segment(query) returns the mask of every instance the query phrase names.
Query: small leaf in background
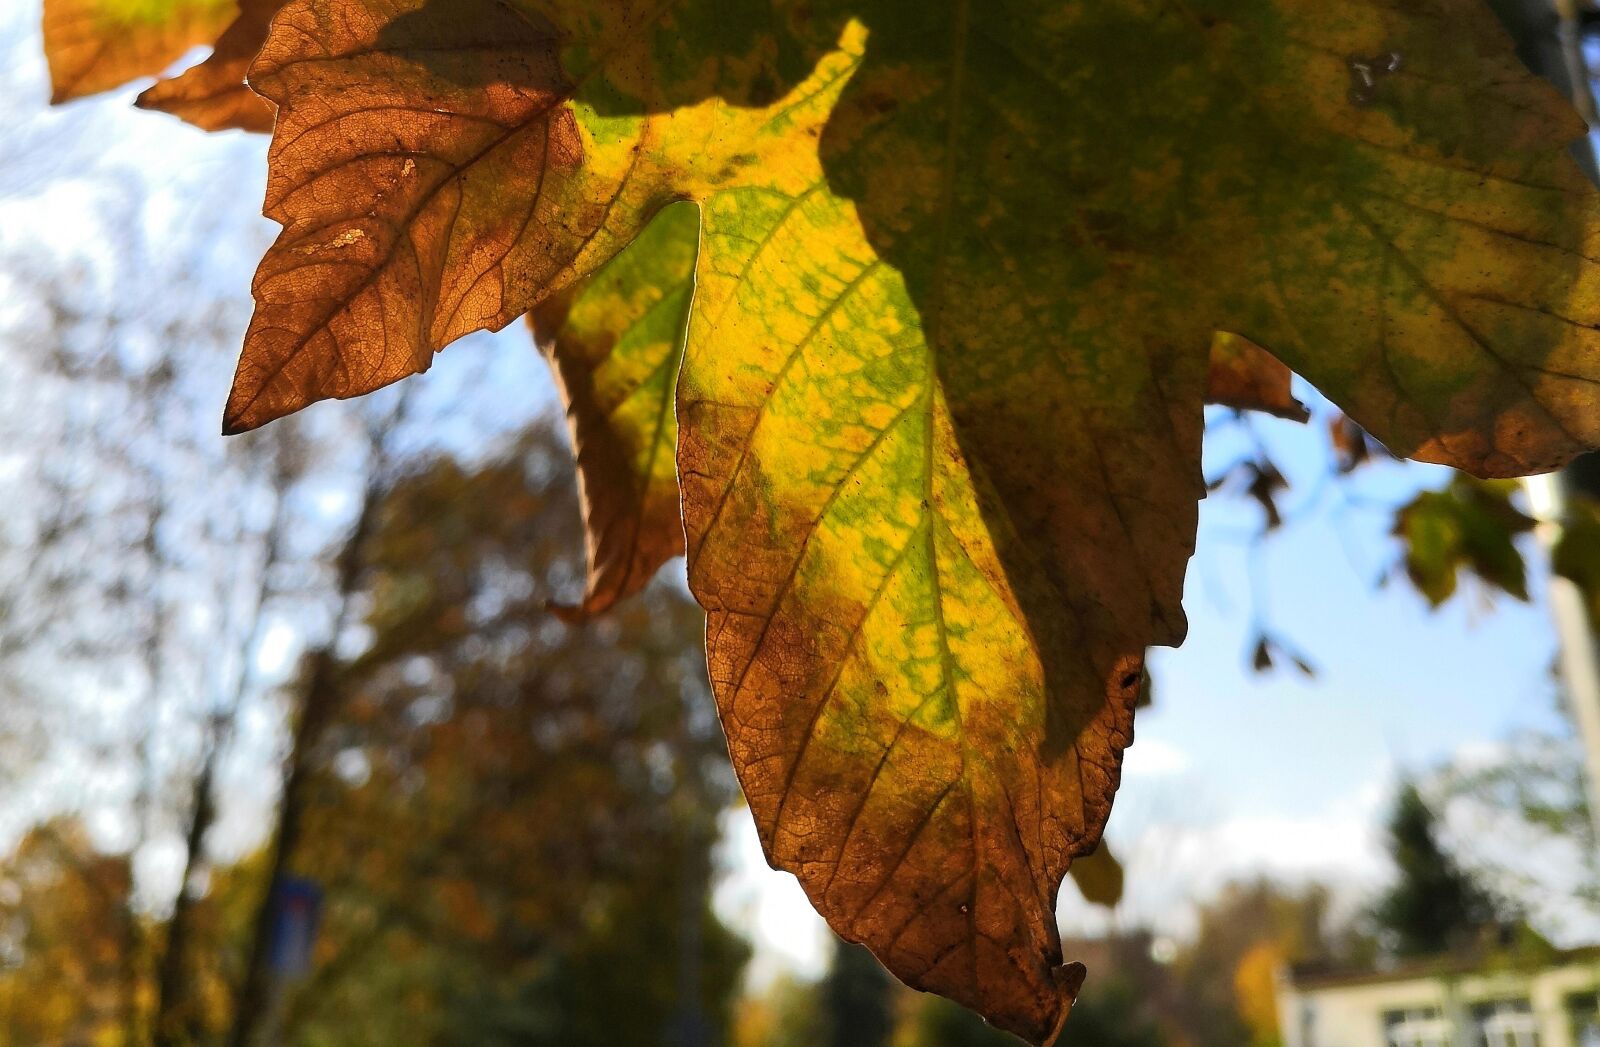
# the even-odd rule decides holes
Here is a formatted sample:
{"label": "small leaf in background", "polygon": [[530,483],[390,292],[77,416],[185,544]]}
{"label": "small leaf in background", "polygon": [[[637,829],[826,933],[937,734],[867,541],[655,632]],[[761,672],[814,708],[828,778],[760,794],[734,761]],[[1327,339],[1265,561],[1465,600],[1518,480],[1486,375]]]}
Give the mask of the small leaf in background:
{"label": "small leaf in background", "polygon": [[1483,481],[1458,473],[1443,490],[1424,492],[1398,511],[1393,531],[1405,544],[1404,562],[1407,575],[1432,606],[1439,607],[1457,591],[1459,573],[1467,570],[1488,586],[1524,601],[1528,600],[1525,563],[1513,540],[1532,529],[1535,521],[1511,504],[1518,485],[1510,481]]}
{"label": "small leaf in background", "polygon": [[698,208],[688,203],[675,203],[663,210],[632,245],[588,281],[543,303],[529,317],[537,342],[550,360],[564,398],[577,464],[587,533],[588,581],[581,606],[556,610],[568,619],[601,612],[645,586],[664,563],[684,550],[675,457],[677,430],[673,399],[693,291],[699,224]]}
{"label": "small leaf in background", "polygon": [[1103,838],[1098,847],[1093,851],[1075,860],[1068,872],[1086,901],[1108,908],[1115,908],[1121,901],[1124,889],[1125,873],[1122,865],[1112,852]]}
{"label": "small leaf in background", "polygon": [[1563,524],[1560,536],[1552,552],[1552,568],[1555,573],[1572,581],[1583,594],[1592,622],[1600,628],[1600,501],[1575,496],[1568,504],[1568,516]]}
{"label": "small leaf in background", "polygon": [[1395,460],[1395,456],[1346,414],[1336,413],[1328,421],[1330,443],[1334,453],[1337,471],[1341,475],[1348,475],[1372,460]]}
{"label": "small leaf in background", "polygon": [[1259,631],[1251,647],[1250,665],[1257,674],[1269,673],[1282,661],[1286,661],[1305,677],[1312,678],[1316,676],[1316,668],[1307,657],[1278,637]]}
{"label": "small leaf in background", "polygon": [[237,13],[236,0],[44,0],[43,23],[44,48],[51,74],[52,102],[58,103],[113,89],[134,79],[160,74],[193,47],[211,43]]}
{"label": "small leaf in background", "polygon": [[1212,338],[1208,375],[1207,402],[1244,410],[1255,410],[1297,422],[1307,422],[1310,416],[1306,408],[1292,394],[1293,372],[1266,350],[1240,335],[1218,331]]}
{"label": "small leaf in background", "polygon": [[1283,518],[1275,496],[1290,488],[1287,480],[1271,459],[1263,454],[1257,458],[1245,459],[1234,464],[1218,478],[1207,485],[1208,491],[1242,495],[1254,501],[1261,507],[1264,519],[1263,530],[1270,533],[1282,526]]}

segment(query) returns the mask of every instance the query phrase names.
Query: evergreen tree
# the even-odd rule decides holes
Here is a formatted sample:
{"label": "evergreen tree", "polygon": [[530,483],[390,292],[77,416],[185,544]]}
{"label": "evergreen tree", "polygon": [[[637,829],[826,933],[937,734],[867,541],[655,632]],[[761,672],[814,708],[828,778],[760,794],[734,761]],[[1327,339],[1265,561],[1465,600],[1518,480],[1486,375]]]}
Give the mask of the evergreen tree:
{"label": "evergreen tree", "polygon": [[1388,823],[1389,849],[1399,877],[1379,902],[1373,914],[1381,932],[1392,939],[1392,950],[1400,957],[1410,957],[1441,953],[1469,945],[1495,922],[1495,906],[1491,897],[1444,849],[1437,838],[1437,819],[1412,781],[1402,784]]}

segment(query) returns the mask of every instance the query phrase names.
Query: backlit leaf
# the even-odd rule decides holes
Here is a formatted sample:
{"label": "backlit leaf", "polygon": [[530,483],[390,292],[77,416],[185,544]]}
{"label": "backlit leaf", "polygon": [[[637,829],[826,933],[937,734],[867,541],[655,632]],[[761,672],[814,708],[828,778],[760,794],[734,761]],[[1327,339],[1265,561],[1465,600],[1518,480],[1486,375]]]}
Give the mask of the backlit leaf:
{"label": "backlit leaf", "polygon": [[[698,211],[689,205],[672,205],[596,277],[547,300],[529,316],[537,340],[550,359],[562,389],[577,454],[588,532],[590,575],[585,600],[578,609],[557,608],[563,616],[594,614],[642,587],[666,561],[684,552],[673,451],[678,431],[671,403],[681,358],[699,237]],[[1304,421],[1310,416],[1290,392],[1292,373],[1266,351],[1237,336],[1218,333],[1212,343],[1206,402]]]}
{"label": "backlit leaf", "polygon": [[594,614],[644,587],[663,564],[684,551],[675,461],[677,434],[673,397],[689,314],[698,236],[698,211],[692,204],[674,204],[664,209],[631,246],[583,285],[546,300],[530,317],[537,341],[550,359],[564,397],[578,468],[587,535],[589,575],[582,606],[561,613]]}
{"label": "backlit leaf", "polygon": [[115,88],[137,78],[159,74],[195,46],[211,43],[238,11],[234,0],[44,0],[43,17],[44,45],[52,80],[52,102],[57,103]]}
{"label": "backlit leaf", "polygon": [[911,984],[952,996],[1038,1044],[1056,1035],[1083,974],[1061,957],[1053,904],[1071,859],[1095,848],[1116,786],[1148,646],[1182,639],[1181,582],[1194,538],[1201,414],[1213,334],[1223,330],[1267,348],[1395,450],[1497,476],[1550,467],[1600,438],[1595,197],[1563,150],[1583,130],[1556,94],[1521,70],[1501,30],[1476,0],[1337,6],[1314,0],[1002,4],[753,0],[290,0],[250,77],[279,108],[266,212],[285,226],[255,280],[258,305],[226,416],[229,430],[247,429],[327,396],[353,396],[426,368],[434,352],[465,332],[500,327],[598,270],[675,199],[700,204],[700,254],[677,394],[678,463],[692,589],[708,613],[709,666],[733,757],[770,860],[796,873],[820,912]]}
{"label": "backlit leaf", "polygon": [[207,130],[239,129],[264,132],[272,130],[274,115],[273,106],[246,85],[246,74],[250,63],[265,41],[270,20],[285,0],[238,0],[238,14],[217,40],[211,56],[175,77],[165,78],[138,96],[138,106],[170,113]]}

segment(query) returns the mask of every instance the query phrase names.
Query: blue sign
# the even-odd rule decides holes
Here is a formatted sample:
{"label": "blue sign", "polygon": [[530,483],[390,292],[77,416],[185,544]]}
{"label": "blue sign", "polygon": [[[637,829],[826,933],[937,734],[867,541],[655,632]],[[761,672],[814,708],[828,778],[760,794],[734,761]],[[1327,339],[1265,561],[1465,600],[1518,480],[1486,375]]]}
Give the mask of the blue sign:
{"label": "blue sign", "polygon": [[268,960],[270,970],[282,977],[295,977],[307,974],[311,970],[312,953],[320,919],[323,894],[314,880],[285,875],[277,881],[272,892],[271,908],[272,914],[270,945]]}

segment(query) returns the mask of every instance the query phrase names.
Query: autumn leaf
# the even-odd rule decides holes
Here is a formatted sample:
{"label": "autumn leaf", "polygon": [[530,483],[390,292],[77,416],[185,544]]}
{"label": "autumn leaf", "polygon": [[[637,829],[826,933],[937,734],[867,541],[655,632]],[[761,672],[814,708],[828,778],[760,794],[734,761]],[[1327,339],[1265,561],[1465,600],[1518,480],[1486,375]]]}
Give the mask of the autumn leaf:
{"label": "autumn leaf", "polygon": [[1497,476],[1551,467],[1598,439],[1594,196],[1563,150],[1583,130],[1556,94],[1521,70],[1501,30],[1476,0],[1342,8],[1306,0],[1019,5],[997,19],[958,0],[937,9],[890,0],[822,4],[536,0],[291,0],[277,18],[250,81],[278,106],[266,212],[285,226],[254,284],[258,304],[225,420],[237,432],[324,398],[354,396],[421,370],[454,337],[506,324],[599,270],[673,200],[700,205],[700,253],[677,393],[678,461],[692,590],[708,612],[708,661],[731,751],[770,860],[795,872],[820,912],[911,984],[956,998],[1037,1044],[1054,1038],[1083,974],[1061,957],[1053,903],[1071,859],[1095,849],[1115,789],[1148,646],[1182,639],[1181,582],[1194,537],[1201,413],[1215,331],[1263,345],[1395,450]]}
{"label": "autumn leaf", "polygon": [[692,204],[668,206],[626,250],[578,288],[548,299],[529,316],[536,338],[551,361],[565,401],[578,470],[587,537],[589,573],[584,599],[578,608],[562,611],[566,616],[595,614],[644,587],[663,564],[684,551],[675,462],[677,435],[673,398],[687,327],[698,243],[699,212]]}
{"label": "autumn leaf", "polygon": [[271,131],[275,113],[270,103],[250,89],[245,82],[249,65],[265,41],[270,20],[285,0],[238,0],[238,14],[216,41],[212,55],[179,75],[161,80],[138,96],[137,106],[169,113],[209,131],[232,129],[262,132]]}
{"label": "autumn leaf", "polygon": [[[679,203],[668,208],[596,276],[548,300],[528,316],[536,338],[550,360],[560,384],[577,453],[588,533],[590,577],[582,606],[556,609],[565,616],[597,614],[643,586],[665,562],[684,552],[673,452],[677,430],[672,403],[686,328],[699,235],[698,211]],[[1237,336],[1217,333],[1211,348],[1206,401],[1304,422],[1310,415],[1291,393],[1291,372],[1268,352]]]}
{"label": "autumn leaf", "polygon": [[42,22],[45,52],[51,72],[53,104],[115,88],[137,78],[159,74],[191,48],[211,41],[226,26],[235,6],[234,0],[45,0]]}
{"label": "autumn leaf", "polygon": [[211,57],[173,77],[161,79],[137,98],[141,107],[169,112],[210,131],[231,128],[259,131],[272,129],[272,107],[245,85],[246,68],[265,39],[270,18],[284,0],[45,0],[43,22],[45,49],[52,77],[53,104],[119,87],[135,79],[162,74],[194,46],[216,43]]}

